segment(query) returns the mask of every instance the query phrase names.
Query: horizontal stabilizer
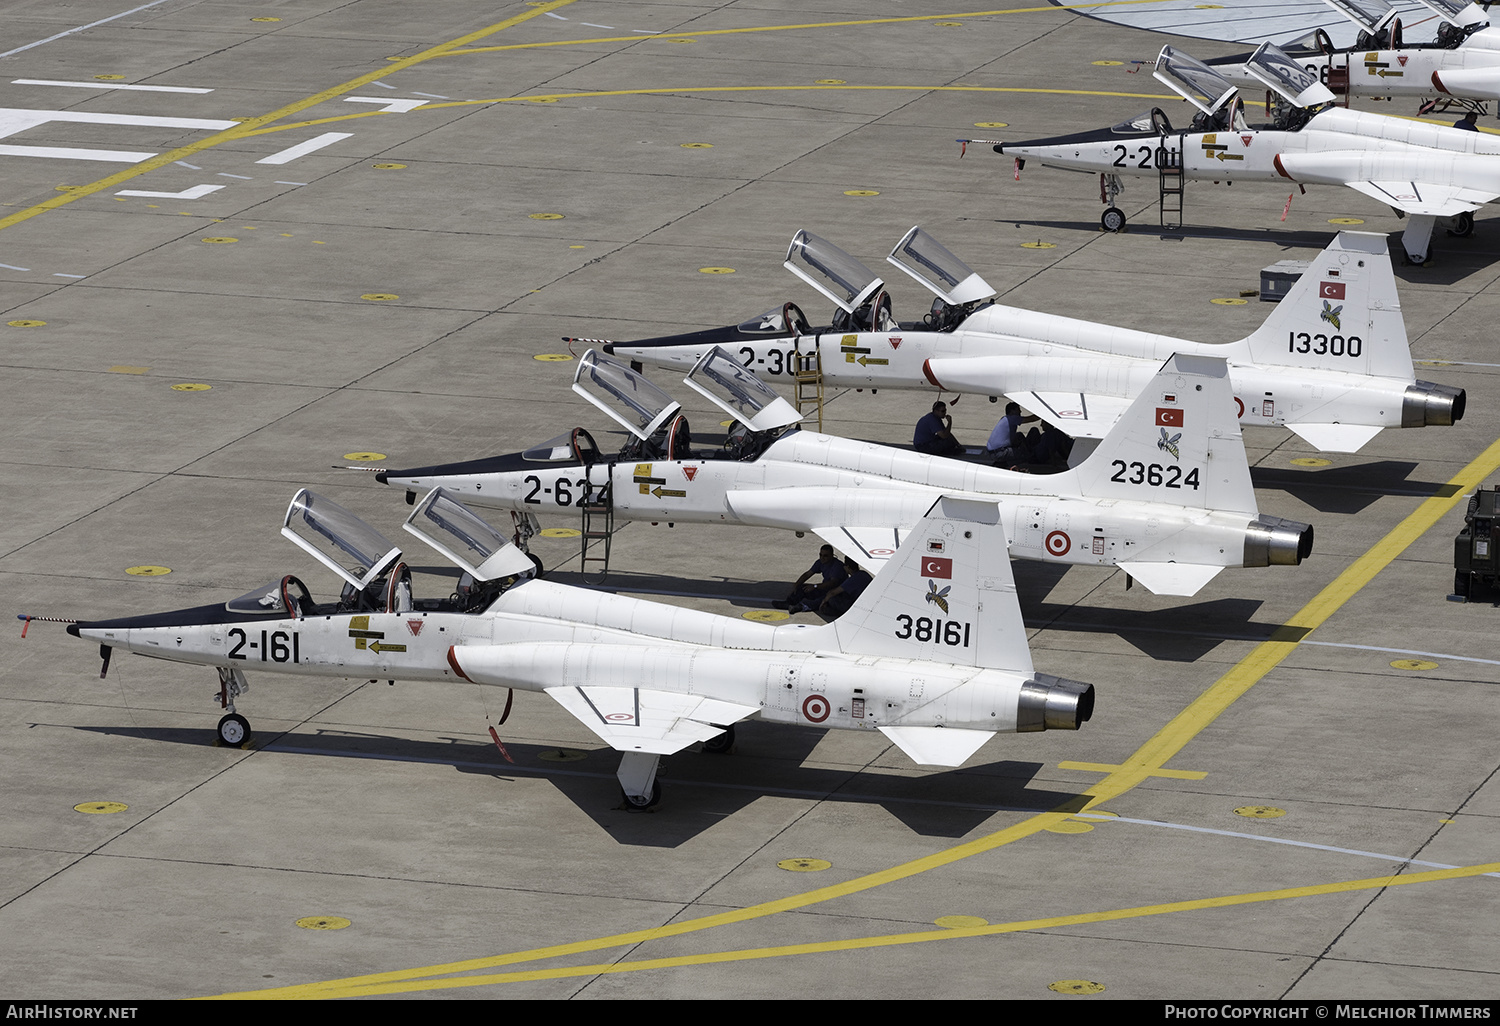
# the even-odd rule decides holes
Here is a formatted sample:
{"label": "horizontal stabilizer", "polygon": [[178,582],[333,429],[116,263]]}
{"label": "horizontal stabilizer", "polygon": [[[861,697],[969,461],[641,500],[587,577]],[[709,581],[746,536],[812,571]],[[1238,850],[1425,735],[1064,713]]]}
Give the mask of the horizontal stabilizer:
{"label": "horizontal stabilizer", "polygon": [[1116,564],[1154,594],[1185,597],[1195,595],[1224,568],[1219,566],[1182,563],[1140,562],[1121,562]]}
{"label": "horizontal stabilizer", "polygon": [[1093,395],[1075,392],[1028,392],[1006,392],[1006,397],[1074,438],[1103,438],[1132,403],[1132,399],[1116,396]]}
{"label": "horizontal stabilizer", "polygon": [[1406,180],[1391,181],[1348,181],[1350,188],[1411,215],[1428,215],[1436,217],[1450,217],[1475,210],[1495,198],[1495,194],[1485,191]]}
{"label": "horizontal stabilizer", "polygon": [[814,533],[841,553],[853,558],[865,568],[873,571],[894,555],[902,540],[909,532],[909,526],[897,527],[814,527]]}
{"label": "horizontal stabilizer", "polygon": [[1320,451],[1351,453],[1357,452],[1380,431],[1381,427],[1352,424],[1310,424],[1288,423],[1288,428]]}
{"label": "horizontal stabilizer", "polygon": [[995,736],[992,732],[957,728],[917,726],[885,726],[878,728],[910,758],[919,765],[950,767],[960,766],[990,739]]}
{"label": "horizontal stabilizer", "polygon": [[666,692],[640,688],[577,686],[559,686],[545,689],[548,694],[609,745],[618,751],[652,753],[662,755],[672,754],[695,742],[706,741],[722,733],[723,727],[757,713],[760,709],[694,695]]}

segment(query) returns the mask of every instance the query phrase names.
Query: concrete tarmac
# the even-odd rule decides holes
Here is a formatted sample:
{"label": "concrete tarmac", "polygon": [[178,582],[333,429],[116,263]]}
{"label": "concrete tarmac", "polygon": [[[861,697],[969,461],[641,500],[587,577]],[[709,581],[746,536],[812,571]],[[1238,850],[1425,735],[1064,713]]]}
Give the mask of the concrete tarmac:
{"label": "concrete tarmac", "polygon": [[[1396,268],[1419,377],[1468,389],[1468,415],[1454,427],[1384,431],[1355,455],[1317,453],[1286,430],[1246,430],[1261,512],[1313,523],[1316,549],[1302,567],[1227,570],[1190,600],[1153,596],[1112,569],[1015,565],[1037,669],[1095,683],[1099,708],[1081,732],[997,737],[958,771],[920,770],[881,736],[746,723],[731,756],[688,751],[663,761],[664,802],[649,815],[620,810],[613,752],[545,695],[519,694],[501,734],[513,764],[489,740],[505,699],[477,688],[256,674],[240,707],[257,732],[249,751],[214,746],[218,681],[210,671],[120,655],[101,681],[96,650],[41,622],[0,635],[0,997],[128,1000],[224,995],[551,998],[1493,999],[1500,994],[1498,879],[1474,869],[1500,861],[1497,608],[1446,602],[1466,495],[1499,469],[1500,225],[1484,210],[1471,238],[1437,236],[1433,266]],[[1351,190],[1315,187],[1290,202],[1281,186],[1188,184],[1184,229],[1159,230],[1153,180],[1127,182],[1128,232],[1101,233],[1096,178],[1012,163],[956,137],[1040,137],[1116,123],[1154,105],[1182,112],[1142,66],[1169,40],[1042,5],[974,13],[927,0],[691,3],[276,0],[255,6],[166,0],[131,9],[125,2],[6,3],[0,199],[0,418],[6,437],[0,575],[8,613],[95,619],[225,600],[290,572],[324,596],[338,585],[276,533],[294,491],[309,485],[396,537],[403,496],[342,465],[416,466],[513,451],[580,425],[617,440],[570,388],[569,336],[629,339],[733,323],[792,299],[822,323],[827,304],[778,266],[796,229],[816,231],[874,266],[917,223],[985,275],[1007,303],[1215,342],[1248,335],[1273,307],[1240,297],[1275,260],[1312,258],[1341,226],[1398,233],[1393,213]],[[734,616],[765,609],[813,559],[817,540],[764,530],[634,524],[616,534],[608,587]],[[903,445],[931,393],[831,395],[826,430]],[[982,441],[1000,409],[972,396],[952,406],[959,438]],[[541,538],[535,548],[558,581],[578,581],[578,539]],[[892,282],[898,318],[917,319],[930,302],[905,280]],[[714,415],[673,377],[657,376],[702,424]],[[1202,58],[1244,48],[1175,39]]]}

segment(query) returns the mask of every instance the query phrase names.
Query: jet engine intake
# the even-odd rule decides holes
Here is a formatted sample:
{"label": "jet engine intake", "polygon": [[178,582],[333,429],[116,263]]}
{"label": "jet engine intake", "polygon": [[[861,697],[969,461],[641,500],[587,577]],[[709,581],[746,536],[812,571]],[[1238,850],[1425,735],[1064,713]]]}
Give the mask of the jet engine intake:
{"label": "jet engine intake", "polygon": [[1095,698],[1093,685],[1047,674],[1035,673],[1032,678],[1023,683],[1017,711],[1016,732],[1033,732],[1051,729],[1076,730],[1092,716]]}
{"label": "jet engine intake", "polygon": [[1464,389],[1425,381],[1417,380],[1414,385],[1408,387],[1404,394],[1402,408],[1402,427],[1449,426],[1461,420],[1465,411],[1466,397]]}
{"label": "jet engine intake", "polygon": [[1244,567],[1257,567],[1275,565],[1299,565],[1301,560],[1309,556],[1312,550],[1314,531],[1312,525],[1265,514],[1248,524],[1244,542]]}

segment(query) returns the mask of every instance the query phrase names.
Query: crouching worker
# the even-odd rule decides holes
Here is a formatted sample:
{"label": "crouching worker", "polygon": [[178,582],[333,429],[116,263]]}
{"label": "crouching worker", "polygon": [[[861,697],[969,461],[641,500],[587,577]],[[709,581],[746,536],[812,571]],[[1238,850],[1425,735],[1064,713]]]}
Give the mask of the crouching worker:
{"label": "crouching worker", "polygon": [[[829,593],[846,579],[848,573],[837,557],[832,546],[825,543],[820,549],[818,560],[796,582],[786,599],[772,603],[775,608],[796,612],[818,609]],[[821,580],[816,583],[809,583],[813,577],[821,575]]]}
{"label": "crouching worker", "polygon": [[858,597],[872,581],[872,576],[851,557],[846,556],[842,562],[847,575],[841,583],[829,591],[817,608],[817,612],[827,621],[835,620],[849,609]]}

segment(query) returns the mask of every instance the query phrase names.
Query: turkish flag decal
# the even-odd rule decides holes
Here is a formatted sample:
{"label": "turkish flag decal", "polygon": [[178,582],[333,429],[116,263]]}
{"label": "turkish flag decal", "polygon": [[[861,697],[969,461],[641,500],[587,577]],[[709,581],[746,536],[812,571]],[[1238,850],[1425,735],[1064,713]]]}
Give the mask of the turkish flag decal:
{"label": "turkish flag decal", "polygon": [[1166,427],[1184,427],[1184,410],[1178,409],[1157,407],[1156,412],[1156,425]]}
{"label": "turkish flag decal", "polygon": [[921,571],[923,576],[931,578],[937,578],[952,579],[952,558],[924,557]]}
{"label": "turkish flag decal", "polygon": [[1341,282],[1333,282],[1323,281],[1320,285],[1319,297],[1325,299],[1344,300],[1346,288],[1345,283]]}

